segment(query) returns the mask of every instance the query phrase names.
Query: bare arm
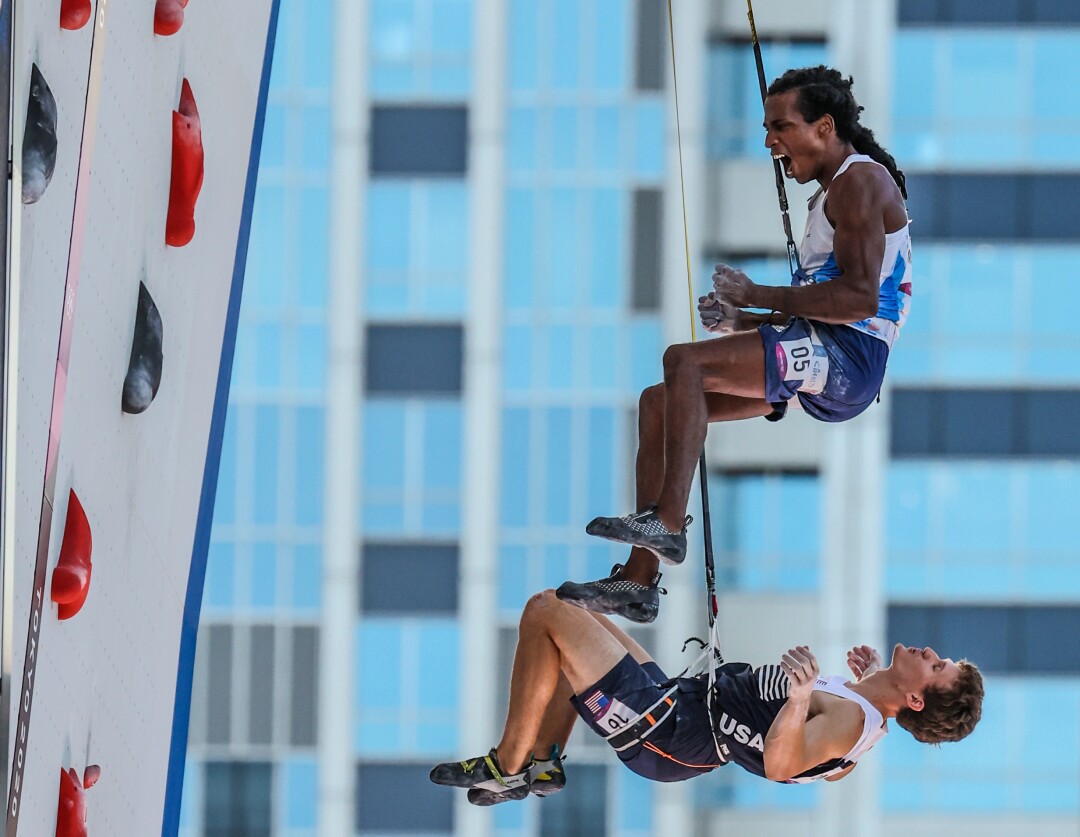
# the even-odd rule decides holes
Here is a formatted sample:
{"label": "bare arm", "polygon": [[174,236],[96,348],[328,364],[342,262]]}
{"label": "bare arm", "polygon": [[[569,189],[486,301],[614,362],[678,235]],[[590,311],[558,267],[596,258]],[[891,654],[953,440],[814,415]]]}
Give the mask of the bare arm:
{"label": "bare arm", "polygon": [[852,323],[875,315],[878,309],[880,270],[885,248],[885,213],[889,203],[897,199],[891,184],[887,184],[873,171],[860,171],[858,166],[834,181],[829,190],[827,210],[834,227],[834,255],[841,274],[829,281],[797,287],[780,287],[754,284],[740,272],[738,277],[723,274],[719,282],[714,281],[717,290],[725,299],[738,306],[770,309],[827,323]]}
{"label": "bare arm", "polygon": [[847,708],[839,704],[832,704],[812,718],[808,718],[813,685],[818,673],[817,661],[805,646],[800,646],[784,655],[780,665],[788,675],[790,685],[788,700],[771,725],[765,740],[764,759],[766,778],[776,781],[786,781],[820,764],[845,755],[857,741],[861,728],[861,722],[853,712],[842,711]]}

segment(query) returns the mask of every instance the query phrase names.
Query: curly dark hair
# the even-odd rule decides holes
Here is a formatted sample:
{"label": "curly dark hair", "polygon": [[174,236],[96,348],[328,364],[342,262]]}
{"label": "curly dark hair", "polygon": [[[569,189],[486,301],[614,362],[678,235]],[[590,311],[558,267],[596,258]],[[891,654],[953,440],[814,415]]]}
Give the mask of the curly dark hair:
{"label": "curly dark hair", "polygon": [[961,740],[971,733],[981,717],[984,689],[982,675],[976,666],[964,658],[957,663],[960,673],[955,684],[947,689],[927,688],[924,694],[924,708],[918,712],[906,707],[897,714],[896,722],[917,740],[923,743],[937,744]]}
{"label": "curly dark hair", "polygon": [[891,174],[905,199],[907,198],[906,179],[893,157],[877,142],[872,131],[859,123],[859,115],[865,109],[857,103],[851,91],[854,82],[852,76],[845,79],[839,71],[822,65],[814,67],[791,69],[772,82],[768,89],[769,96],[799,90],[798,108],[806,122],[813,122],[828,114],[832,116],[839,139],[851,143],[858,153],[867,155],[884,166]]}

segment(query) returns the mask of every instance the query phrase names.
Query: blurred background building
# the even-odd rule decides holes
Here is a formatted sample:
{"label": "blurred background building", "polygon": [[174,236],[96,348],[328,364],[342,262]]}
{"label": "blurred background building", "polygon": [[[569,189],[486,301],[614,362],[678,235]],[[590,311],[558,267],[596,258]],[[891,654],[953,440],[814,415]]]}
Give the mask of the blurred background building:
{"label": "blurred background building", "polygon": [[[790,67],[829,62],[854,75],[865,119],[908,175],[915,252],[913,313],[895,349],[882,402],[849,426],[825,427],[799,416],[712,429],[709,445],[714,532],[727,658],[769,663],[794,642],[811,643],[826,670],[841,671],[848,646],[901,640],[976,661],[988,675],[984,721],[969,741],[933,750],[897,731],[844,782],[823,787],[774,786],[732,767],[679,787],[642,782],[579,730],[569,747],[568,788],[555,798],[479,811],[426,779],[431,763],[486,751],[500,730],[517,615],[531,591],[605,574],[623,551],[583,535],[590,517],[630,509],[637,392],[659,379],[662,348],[690,336],[666,6],[657,0],[283,0],[199,642],[182,833],[212,837],[379,835],[774,835],[795,824],[829,835],[1080,834],[1080,571],[1073,529],[1080,493],[1080,319],[1080,222],[1072,195],[1080,180],[1080,89],[1071,81],[1080,43],[1080,6],[1063,0],[760,0],[756,10],[768,79]],[[715,259],[739,264],[757,281],[786,282],[787,268],[743,3],[676,0],[674,30],[695,293],[705,292]],[[683,665],[678,643],[705,625],[702,573],[693,557],[663,580],[670,590],[657,625],[634,632],[672,673]],[[789,185],[797,232],[811,189]]]}

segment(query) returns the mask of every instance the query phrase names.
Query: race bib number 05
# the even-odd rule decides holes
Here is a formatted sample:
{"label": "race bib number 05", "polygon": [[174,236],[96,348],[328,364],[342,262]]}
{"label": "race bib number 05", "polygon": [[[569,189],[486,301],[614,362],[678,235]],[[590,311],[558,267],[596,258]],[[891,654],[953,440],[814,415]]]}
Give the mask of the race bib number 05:
{"label": "race bib number 05", "polygon": [[775,348],[777,364],[781,379],[786,382],[799,382],[798,390],[810,394],[820,394],[824,389],[828,378],[829,362],[824,347],[814,344],[809,336],[800,339],[778,342]]}

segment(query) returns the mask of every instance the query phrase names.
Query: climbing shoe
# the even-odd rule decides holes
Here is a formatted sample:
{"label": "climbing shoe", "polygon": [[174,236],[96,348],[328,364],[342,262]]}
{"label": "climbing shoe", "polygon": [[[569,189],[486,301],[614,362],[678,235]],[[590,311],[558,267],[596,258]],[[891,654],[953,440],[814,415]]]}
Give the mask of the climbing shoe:
{"label": "climbing shoe", "polygon": [[659,595],[668,591],[658,586],[661,574],[656,574],[649,586],[624,579],[622,575],[623,568],[622,564],[615,564],[609,577],[595,581],[581,583],[566,581],[556,590],[556,596],[563,601],[593,612],[610,615],[615,614],[634,622],[646,624],[655,621],[659,608]]}
{"label": "climbing shoe", "polygon": [[[525,771],[529,778],[529,790],[533,795],[541,797],[549,796],[563,789],[567,783],[563,765],[564,757],[558,757],[558,745],[553,745],[550,759],[543,761],[532,760]],[[489,806],[513,799],[522,798],[473,786],[468,793],[468,802],[478,806]]]}
{"label": "climbing shoe", "polygon": [[647,549],[667,564],[676,565],[683,563],[686,552],[686,527],[693,521],[689,515],[685,518],[683,530],[676,532],[669,531],[661,521],[656,511],[656,507],[651,507],[643,511],[622,517],[612,518],[597,517],[585,527],[588,534]]}
{"label": "climbing shoe", "polygon": [[[430,773],[430,780],[437,784],[471,789],[489,792],[499,797],[498,802],[525,798],[529,793],[529,780],[528,769],[513,775],[505,775],[498,763],[495,747],[488,754],[464,761],[439,764],[434,767]],[[496,804],[492,802],[474,804]]]}

